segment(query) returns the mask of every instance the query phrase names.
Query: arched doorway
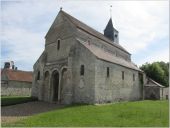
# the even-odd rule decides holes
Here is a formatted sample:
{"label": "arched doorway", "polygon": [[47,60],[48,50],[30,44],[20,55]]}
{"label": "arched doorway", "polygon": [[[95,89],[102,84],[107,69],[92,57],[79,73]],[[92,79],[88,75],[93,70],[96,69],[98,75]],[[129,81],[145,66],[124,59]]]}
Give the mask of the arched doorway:
{"label": "arched doorway", "polygon": [[52,101],[58,101],[59,91],[59,75],[58,71],[54,71],[52,75]]}

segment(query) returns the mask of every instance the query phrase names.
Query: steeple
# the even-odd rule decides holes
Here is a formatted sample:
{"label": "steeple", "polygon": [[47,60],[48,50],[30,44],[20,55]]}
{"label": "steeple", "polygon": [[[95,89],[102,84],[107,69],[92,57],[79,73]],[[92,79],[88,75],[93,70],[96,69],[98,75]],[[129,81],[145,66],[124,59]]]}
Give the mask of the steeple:
{"label": "steeple", "polygon": [[[104,36],[105,36],[111,40],[115,43],[119,43],[119,33],[118,32],[113,26],[111,13],[111,9],[110,12],[110,19],[104,31]],[[110,7],[112,7],[111,5]]]}
{"label": "steeple", "polygon": [[119,34],[117,30],[113,27],[112,19],[110,17],[110,19],[104,31],[104,36],[105,36],[111,40],[115,43],[119,43]]}

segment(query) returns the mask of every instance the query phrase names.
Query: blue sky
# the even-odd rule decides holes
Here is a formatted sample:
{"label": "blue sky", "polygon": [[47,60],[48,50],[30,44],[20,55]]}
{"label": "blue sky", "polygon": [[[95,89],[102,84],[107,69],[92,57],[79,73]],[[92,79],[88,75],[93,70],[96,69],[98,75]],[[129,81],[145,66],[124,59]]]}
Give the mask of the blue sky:
{"label": "blue sky", "polygon": [[102,33],[110,17],[110,10],[109,6],[112,5],[112,18],[114,27],[119,31],[120,44],[132,54],[132,61],[139,66],[147,62],[162,61],[169,62],[169,5],[168,1],[102,1],[104,0],[96,1],[80,1],[82,0],[75,1],[71,0],[69,1],[53,0],[47,1],[49,0],[16,0],[14,1],[2,0],[1,4],[1,67],[3,67],[4,62],[13,60],[18,69],[25,70],[33,70],[33,65],[41,54],[44,49],[45,40],[44,38],[53,21],[57,15],[61,7],[63,7],[63,10],[100,32]]}

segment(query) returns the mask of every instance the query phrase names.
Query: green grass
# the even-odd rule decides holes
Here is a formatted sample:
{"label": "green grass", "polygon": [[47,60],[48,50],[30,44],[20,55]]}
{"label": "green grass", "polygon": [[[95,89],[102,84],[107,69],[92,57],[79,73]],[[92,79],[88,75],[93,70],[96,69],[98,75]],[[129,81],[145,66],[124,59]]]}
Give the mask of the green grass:
{"label": "green grass", "polygon": [[101,105],[97,106],[93,105],[76,105],[68,106],[62,109],[54,110],[49,112],[43,113],[29,117],[18,122],[16,122],[12,124],[2,124],[2,126],[17,126],[15,127],[24,126],[31,127],[35,126],[42,127],[64,126],[65,127],[69,126],[76,127],[76,126],[83,127],[83,126],[88,127],[94,127],[92,126],[101,127],[99,126],[106,127],[108,126],[113,127],[125,126],[134,127],[138,127],[136,126],[145,127],[145,126],[150,127],[154,126],[161,127],[165,126],[167,127],[169,126],[168,121],[169,121],[168,116],[169,111],[168,109],[168,105],[169,107],[168,101],[140,101],[136,102],[130,102],[113,104],[105,105]]}
{"label": "green grass", "polygon": [[21,96],[23,97],[19,96],[2,96],[1,99],[1,106],[6,106],[13,105],[17,104],[24,103],[31,101],[33,101],[37,100],[29,96]]}

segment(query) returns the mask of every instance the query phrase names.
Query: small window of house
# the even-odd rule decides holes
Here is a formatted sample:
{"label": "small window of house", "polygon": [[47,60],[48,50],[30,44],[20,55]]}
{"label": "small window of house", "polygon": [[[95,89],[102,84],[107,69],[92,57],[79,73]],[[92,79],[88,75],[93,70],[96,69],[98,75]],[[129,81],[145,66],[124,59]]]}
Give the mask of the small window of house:
{"label": "small window of house", "polygon": [[83,76],[84,74],[84,65],[81,65],[80,70],[80,75]]}
{"label": "small window of house", "polygon": [[122,80],[124,80],[124,71],[122,71]]}
{"label": "small window of house", "polygon": [[108,78],[110,74],[109,73],[109,67],[107,67],[107,76]]}
{"label": "small window of house", "polygon": [[60,38],[57,42],[57,50],[61,49],[60,48]]}
{"label": "small window of house", "polygon": [[37,78],[37,80],[40,80],[40,71],[38,71]]}
{"label": "small window of house", "polygon": [[133,81],[135,81],[135,74],[133,74]]}

